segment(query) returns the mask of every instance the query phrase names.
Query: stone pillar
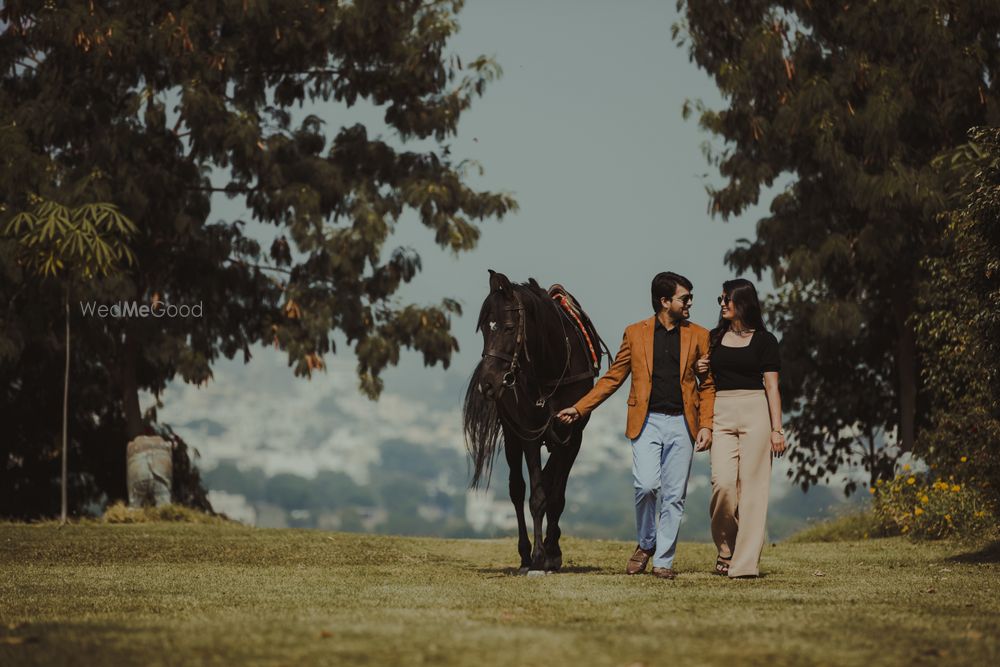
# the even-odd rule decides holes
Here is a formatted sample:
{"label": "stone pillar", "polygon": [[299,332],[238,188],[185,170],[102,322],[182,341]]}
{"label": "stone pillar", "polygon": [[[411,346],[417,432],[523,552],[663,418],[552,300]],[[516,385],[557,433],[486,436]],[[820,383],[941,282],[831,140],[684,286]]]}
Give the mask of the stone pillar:
{"label": "stone pillar", "polygon": [[171,503],[172,476],[172,443],[158,436],[139,436],[127,445],[127,486],[129,507],[159,506]]}

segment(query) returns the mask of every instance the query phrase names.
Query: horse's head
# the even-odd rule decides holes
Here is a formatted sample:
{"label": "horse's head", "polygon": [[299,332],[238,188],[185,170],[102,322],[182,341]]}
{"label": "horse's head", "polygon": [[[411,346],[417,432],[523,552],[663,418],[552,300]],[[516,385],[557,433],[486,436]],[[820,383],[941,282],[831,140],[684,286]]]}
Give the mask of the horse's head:
{"label": "horse's head", "polygon": [[482,332],[484,342],[483,355],[478,372],[478,383],[477,390],[490,399],[497,399],[504,388],[513,385],[518,370],[525,362],[522,343],[524,339],[526,313],[522,302],[508,278],[503,274],[490,270],[490,292],[483,303],[476,329]]}

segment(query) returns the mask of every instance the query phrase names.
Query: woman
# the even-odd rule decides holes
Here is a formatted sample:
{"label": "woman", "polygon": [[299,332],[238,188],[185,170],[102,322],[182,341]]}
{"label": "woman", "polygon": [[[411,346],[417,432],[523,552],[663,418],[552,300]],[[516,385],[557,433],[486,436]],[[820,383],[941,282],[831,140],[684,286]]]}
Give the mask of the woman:
{"label": "woman", "polygon": [[716,573],[733,578],[758,576],[759,560],[765,539],[765,529],[772,455],[780,456],[786,448],[781,419],[781,404],[778,386],[780,363],[777,339],[764,327],[758,295],[752,283],[744,279],[725,281],[719,301],[721,311],[718,325],[710,334],[710,353],[699,360],[695,368],[699,374],[712,373],[716,388],[713,434],[711,447],[712,493],[710,508],[712,534],[718,549]]}

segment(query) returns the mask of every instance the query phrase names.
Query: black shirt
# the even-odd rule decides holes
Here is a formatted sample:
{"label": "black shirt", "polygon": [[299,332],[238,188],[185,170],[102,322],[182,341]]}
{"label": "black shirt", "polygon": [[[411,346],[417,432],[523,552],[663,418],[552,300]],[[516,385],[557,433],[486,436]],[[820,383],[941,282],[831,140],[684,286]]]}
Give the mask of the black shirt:
{"label": "black shirt", "polygon": [[669,414],[683,414],[683,401],[680,385],[680,324],[667,331],[657,318],[654,325],[652,382],[648,408],[649,412],[659,412]]}
{"label": "black shirt", "polygon": [[724,346],[720,343],[713,348],[710,358],[710,366],[717,391],[741,389],[763,389],[763,373],[780,371],[780,361],[778,341],[769,331],[758,330],[752,336],[749,344],[745,347],[737,348]]}

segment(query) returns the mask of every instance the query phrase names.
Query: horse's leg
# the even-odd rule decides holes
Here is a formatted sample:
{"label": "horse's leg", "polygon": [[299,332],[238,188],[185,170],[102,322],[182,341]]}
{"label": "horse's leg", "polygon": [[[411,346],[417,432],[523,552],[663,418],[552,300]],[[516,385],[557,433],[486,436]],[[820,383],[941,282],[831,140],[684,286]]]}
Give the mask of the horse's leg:
{"label": "horse's leg", "polygon": [[546,509],[546,499],[541,462],[541,446],[539,441],[524,443],[524,452],[528,470],[530,489],[529,508],[533,519],[534,529],[534,537],[530,569],[535,570],[544,570],[545,553],[543,541],[542,524]]}
{"label": "horse's leg", "polygon": [[520,441],[512,438],[508,438],[505,433],[504,450],[509,469],[509,493],[511,501],[514,506],[518,525],[518,551],[521,559],[520,566],[521,573],[526,573],[531,563],[531,543],[528,537],[524,509],[524,504],[526,487],[522,469],[522,447]]}
{"label": "horse's leg", "polygon": [[580,450],[582,438],[582,429],[575,429],[567,444],[554,446],[554,450],[546,464],[543,475],[545,479],[545,487],[547,494],[546,519],[546,535],[544,543],[546,570],[558,571],[562,564],[562,555],[559,543],[561,532],[559,525],[560,517],[564,509],[566,500],[565,493],[570,471]]}

